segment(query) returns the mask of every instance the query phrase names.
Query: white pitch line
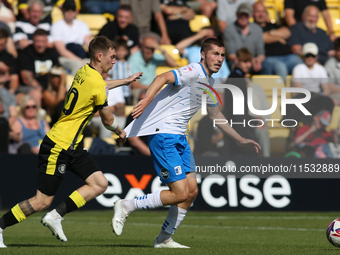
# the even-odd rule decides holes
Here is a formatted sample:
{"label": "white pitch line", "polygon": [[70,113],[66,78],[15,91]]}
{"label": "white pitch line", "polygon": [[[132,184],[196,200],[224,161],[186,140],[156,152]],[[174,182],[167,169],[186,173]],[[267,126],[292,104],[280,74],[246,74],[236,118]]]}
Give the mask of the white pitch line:
{"label": "white pitch line", "polygon": [[[293,228],[273,227],[254,227],[230,226],[226,226],[206,225],[192,225],[183,224],[179,225],[182,227],[195,228],[204,228],[223,229],[239,229],[250,230],[254,229],[255,230],[274,230],[293,231],[311,231],[324,232],[327,230],[325,229],[320,229],[310,228],[312,229],[304,228]],[[135,223],[131,222],[133,223],[129,223],[130,225],[143,226],[160,226],[160,224],[146,223]]]}

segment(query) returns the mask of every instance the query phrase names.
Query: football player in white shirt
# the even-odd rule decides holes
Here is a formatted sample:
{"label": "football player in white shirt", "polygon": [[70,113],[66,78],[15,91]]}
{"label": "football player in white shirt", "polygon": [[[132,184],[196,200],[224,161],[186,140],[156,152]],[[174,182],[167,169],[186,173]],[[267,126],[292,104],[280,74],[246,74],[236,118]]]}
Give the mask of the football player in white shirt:
{"label": "football player in white shirt", "polygon": [[[202,43],[200,63],[193,63],[186,66],[157,76],[151,84],[144,98],[134,107],[133,113],[134,121],[125,129],[127,137],[149,135],[149,146],[156,170],[162,182],[168,185],[169,190],[158,191],[132,200],[116,200],[114,207],[114,214],[112,220],[113,231],[119,236],[122,232],[124,224],[130,213],[137,209],[150,209],[170,205],[169,212],[159,235],[154,242],[154,248],[191,248],[173,241],[172,235],[184,218],[188,209],[198,194],[197,184],[195,174],[195,162],[185,135],[186,128],[189,120],[201,107],[201,100],[202,94],[197,93],[194,87],[203,85],[211,90],[215,91],[211,86],[214,80],[210,76],[221,68],[225,55],[225,46],[219,39],[209,38]],[[229,124],[217,125],[220,129],[235,139],[239,145],[254,148],[258,153],[260,146],[257,142],[241,137]],[[207,109],[211,119],[226,119],[212,100],[208,101]],[[164,84],[169,84],[157,96],[153,101],[154,97]]]}

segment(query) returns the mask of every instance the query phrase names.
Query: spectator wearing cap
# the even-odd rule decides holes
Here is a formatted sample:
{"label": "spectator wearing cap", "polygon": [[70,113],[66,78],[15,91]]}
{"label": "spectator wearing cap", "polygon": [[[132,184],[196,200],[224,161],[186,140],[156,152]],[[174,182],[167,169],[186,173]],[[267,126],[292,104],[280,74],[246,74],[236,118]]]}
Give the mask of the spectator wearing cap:
{"label": "spectator wearing cap", "polygon": [[76,19],[78,12],[76,9],[76,4],[74,0],[66,0],[62,7],[63,19],[58,21],[52,25],[51,31],[51,35],[54,41],[54,45],[60,56],[59,60],[62,66],[66,69],[70,71],[72,75],[75,75],[79,68],[80,68],[88,62],[88,58],[87,53],[82,46],[85,45],[88,47],[90,42],[92,38],[90,30],[87,24],[84,22]]}
{"label": "spectator wearing cap", "polygon": [[[13,34],[13,39],[19,49],[21,50],[25,48],[33,42],[33,34],[38,28],[45,30],[49,34],[51,27],[50,23],[41,21],[41,18],[43,14],[44,2],[41,0],[29,0],[27,4],[28,4],[28,12],[29,16],[27,20],[21,20],[16,22],[16,26],[14,36]],[[49,47],[53,47],[53,40],[49,35],[48,39]]]}
{"label": "spectator wearing cap", "polygon": [[327,73],[324,67],[318,63],[318,46],[314,43],[307,43],[303,45],[302,51],[304,63],[297,65],[293,70],[292,77],[293,75],[293,87],[300,87],[305,88],[312,92],[316,94],[321,94],[325,96],[329,95],[331,91],[330,90],[329,81]]}
{"label": "spectator wearing cap", "polygon": [[237,19],[237,15],[236,15],[238,7],[242,4],[247,3],[251,5],[256,1],[253,0],[217,0],[217,5],[216,14],[218,23],[219,31],[222,33],[228,25],[234,23]]}
{"label": "spectator wearing cap", "polygon": [[259,72],[262,68],[262,63],[265,59],[265,50],[263,38],[262,33],[262,28],[258,25],[254,23],[250,23],[249,19],[252,14],[252,6],[246,3],[242,3],[238,8],[237,13],[237,18],[236,22],[228,25],[224,31],[224,39],[229,56],[228,57],[228,62],[233,63],[236,58],[236,54],[237,50],[243,47],[248,48],[251,52],[253,56],[252,63],[252,67],[254,72]]}
{"label": "spectator wearing cap", "polygon": [[303,56],[302,50],[302,46],[307,42],[311,42],[315,43],[318,47],[319,51],[319,55],[318,60],[323,66],[328,58],[334,56],[333,44],[329,37],[323,29],[317,28],[316,24],[317,24],[319,17],[319,10],[316,6],[310,5],[305,8],[302,17],[302,21],[297,23],[291,27],[291,36],[288,40],[287,43],[293,53]]}
{"label": "spectator wearing cap", "polygon": [[289,28],[273,23],[267,22],[268,18],[268,14],[265,6],[263,2],[258,2],[253,5],[254,16],[254,20],[263,30],[263,36],[265,47],[266,58],[262,65],[261,74],[275,74],[281,76],[285,82],[287,75],[291,74],[292,71],[295,66],[303,62],[301,58],[297,55],[292,53],[287,45],[287,40],[291,34]]}
{"label": "spectator wearing cap", "polygon": [[335,56],[327,60],[325,64],[325,68],[327,72],[330,79],[331,94],[330,96],[335,99],[339,102],[340,102],[340,38],[337,38],[334,43]]}

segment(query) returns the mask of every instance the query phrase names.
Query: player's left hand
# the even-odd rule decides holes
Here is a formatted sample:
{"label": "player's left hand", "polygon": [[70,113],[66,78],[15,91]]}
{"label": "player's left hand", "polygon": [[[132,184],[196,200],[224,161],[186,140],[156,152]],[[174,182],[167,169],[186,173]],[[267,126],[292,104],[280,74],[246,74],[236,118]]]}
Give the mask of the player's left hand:
{"label": "player's left hand", "polygon": [[140,79],[141,76],[143,76],[143,72],[138,72],[132,75],[127,78],[126,79],[126,85],[128,85],[137,80]]}
{"label": "player's left hand", "polygon": [[143,112],[147,106],[148,106],[149,102],[148,100],[144,98],[144,99],[141,100],[137,103],[138,104],[134,106],[132,113],[132,117],[135,119],[139,117]]}
{"label": "player's left hand", "polygon": [[255,153],[259,153],[259,152],[261,149],[260,145],[256,142],[252,140],[248,139],[245,139],[241,142],[237,142],[239,146],[243,147],[252,148],[257,152]]}

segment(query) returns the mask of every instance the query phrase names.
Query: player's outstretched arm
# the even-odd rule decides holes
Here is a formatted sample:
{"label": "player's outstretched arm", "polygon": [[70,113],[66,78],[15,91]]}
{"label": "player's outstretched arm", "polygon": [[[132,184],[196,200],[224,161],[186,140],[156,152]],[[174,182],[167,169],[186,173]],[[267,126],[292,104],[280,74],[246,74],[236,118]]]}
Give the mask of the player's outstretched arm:
{"label": "player's outstretched arm", "polygon": [[171,84],[175,83],[175,75],[170,71],[165,73],[164,73],[157,76],[156,77],[151,84],[147,90],[145,98],[139,101],[132,111],[132,115],[134,119],[139,117],[143,112],[145,109],[151,102],[158,91],[162,88],[164,84]]}
{"label": "player's outstretched arm", "polygon": [[[253,140],[244,138],[237,133],[229,124],[229,123],[225,122],[225,124],[219,124],[217,123],[222,123],[223,120],[226,120],[225,116],[224,116],[218,108],[219,107],[209,107],[208,105],[207,109],[209,114],[210,119],[215,123],[218,128],[230,136],[235,140],[236,140],[239,146],[253,148],[257,153],[259,152],[261,148],[259,144]],[[216,121],[216,120],[220,120],[221,121]]]}
{"label": "player's outstretched arm", "polygon": [[126,139],[126,132],[119,127],[116,122],[108,106],[105,107],[99,110],[99,112],[102,122],[106,129],[107,129],[114,132],[119,136],[121,144],[122,143],[124,143]]}
{"label": "player's outstretched arm", "polygon": [[129,85],[133,82],[139,79],[143,74],[143,72],[138,72],[125,79],[109,80],[105,80],[108,86],[108,89],[113,89],[113,88],[125,85]]}

